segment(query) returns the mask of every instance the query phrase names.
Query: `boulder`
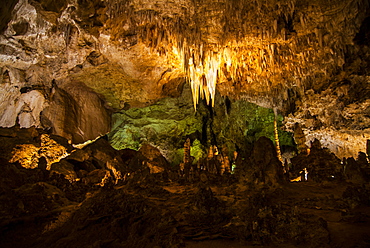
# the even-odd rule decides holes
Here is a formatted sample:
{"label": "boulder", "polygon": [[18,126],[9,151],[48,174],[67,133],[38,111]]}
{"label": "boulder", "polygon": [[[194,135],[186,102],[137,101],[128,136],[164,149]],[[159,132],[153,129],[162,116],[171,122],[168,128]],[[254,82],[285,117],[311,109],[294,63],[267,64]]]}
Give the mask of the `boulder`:
{"label": "boulder", "polygon": [[95,166],[95,167],[99,169],[103,169],[111,171],[116,183],[123,179],[124,175],[128,172],[128,168],[123,161],[119,152],[113,148],[107,140],[103,137],[98,139],[98,140],[87,146],[83,150],[87,153],[92,155],[90,159]]}
{"label": "boulder", "polygon": [[107,133],[110,128],[110,116],[109,112],[105,107],[102,99],[98,95],[83,84],[78,82],[68,82],[59,87],[55,84],[51,95],[49,105],[42,112],[42,126],[51,127],[53,134],[62,136],[75,143],[82,143],[88,140],[92,140],[99,136]]}
{"label": "boulder", "polygon": [[265,137],[260,137],[255,143],[252,152],[250,160],[252,165],[251,165],[254,170],[254,174],[256,178],[256,180],[270,186],[280,184],[284,182],[284,176],[283,167],[282,163],[278,160],[276,149],[272,141]]}
{"label": "boulder", "polygon": [[84,150],[80,149],[77,149],[71,153],[68,157],[68,160],[79,162],[83,162],[88,160],[89,159],[91,154],[90,155],[89,151]]}
{"label": "boulder", "polygon": [[143,144],[139,150],[143,157],[143,164],[147,166],[152,174],[162,173],[168,170],[169,166],[169,163],[161,153],[158,148],[151,146],[153,145],[147,144]]}
{"label": "boulder", "polygon": [[101,169],[97,169],[87,174],[85,178],[82,179],[83,183],[90,186],[95,185],[103,186],[111,179],[111,175],[109,171],[107,170]]}
{"label": "boulder", "polygon": [[346,180],[356,184],[361,184],[366,183],[365,175],[360,165],[354,158],[350,157],[351,158],[346,159],[345,164],[344,177],[345,175]]}
{"label": "boulder", "polygon": [[51,174],[55,173],[65,175],[63,176],[71,182],[76,181],[77,177],[77,175],[74,169],[74,165],[68,162],[64,159],[59,162],[52,164],[50,170]]}
{"label": "boulder", "polygon": [[292,165],[291,172],[295,178],[306,168],[308,175],[308,180],[317,182],[328,181],[338,179],[342,179],[343,175],[343,165],[341,164],[341,160],[332,153],[326,148],[321,148],[320,141],[316,140],[311,143],[310,153],[306,154],[302,153],[295,157],[291,159]]}

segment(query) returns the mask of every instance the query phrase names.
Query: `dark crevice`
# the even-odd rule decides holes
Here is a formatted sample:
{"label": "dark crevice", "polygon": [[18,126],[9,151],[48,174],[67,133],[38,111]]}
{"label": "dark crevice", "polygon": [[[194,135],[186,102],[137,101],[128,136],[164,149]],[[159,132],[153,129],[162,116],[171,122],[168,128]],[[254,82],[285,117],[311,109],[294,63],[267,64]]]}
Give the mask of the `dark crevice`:
{"label": "dark crevice", "polygon": [[7,27],[10,20],[11,20],[12,16],[12,12],[14,8],[18,1],[19,0],[2,0],[0,6],[0,33],[3,33]]}

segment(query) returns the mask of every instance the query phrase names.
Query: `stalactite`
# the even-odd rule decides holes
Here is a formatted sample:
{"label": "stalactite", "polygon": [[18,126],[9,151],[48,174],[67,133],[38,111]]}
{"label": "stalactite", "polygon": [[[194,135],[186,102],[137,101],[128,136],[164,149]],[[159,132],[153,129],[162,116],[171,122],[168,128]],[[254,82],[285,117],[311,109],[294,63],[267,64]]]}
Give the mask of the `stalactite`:
{"label": "stalactite", "polygon": [[[269,88],[266,77],[275,82],[291,74],[297,82],[304,81],[307,74],[317,69],[320,59],[328,55],[323,54],[323,50],[329,43],[327,33],[332,33],[332,29],[337,29],[338,21],[334,18],[331,24],[327,24],[309,18],[309,14],[300,11],[301,6],[294,0],[272,1],[223,1],[213,2],[206,6],[200,1],[191,1],[192,7],[183,9],[183,13],[171,17],[153,10],[143,9],[134,9],[131,0],[120,1],[116,0],[107,0],[107,12],[110,17],[117,18],[120,14],[125,15],[126,23],[137,27],[139,40],[159,54],[178,59],[175,64],[183,70],[192,89],[194,107],[196,108],[200,98],[204,98],[208,104],[213,104],[217,83],[226,81],[256,83]],[[341,54],[346,42],[342,39],[330,39],[330,53]],[[327,14],[334,16],[341,12],[350,14],[343,3],[339,7],[327,9],[322,18]],[[216,38],[210,36],[217,25],[221,27],[222,33]],[[344,62],[339,58],[336,66],[342,66]],[[326,73],[330,73],[331,68],[325,67]],[[305,51],[299,50],[302,46],[306,47]],[[291,24],[297,33],[292,31]],[[329,56],[325,61],[331,61]]]}

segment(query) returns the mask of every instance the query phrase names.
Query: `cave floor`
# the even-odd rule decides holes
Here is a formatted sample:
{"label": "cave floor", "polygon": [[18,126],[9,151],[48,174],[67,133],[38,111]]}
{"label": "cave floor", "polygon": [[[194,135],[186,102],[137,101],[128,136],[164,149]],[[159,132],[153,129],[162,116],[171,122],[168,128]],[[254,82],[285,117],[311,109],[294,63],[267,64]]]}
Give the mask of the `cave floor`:
{"label": "cave floor", "polygon": [[[274,187],[257,186],[239,182],[230,183],[220,180],[220,182],[208,184],[201,183],[155,182],[138,182],[117,186],[89,189],[85,191],[72,191],[66,187],[62,191],[50,186],[48,194],[54,197],[53,202],[59,202],[43,212],[36,208],[42,206],[41,199],[35,198],[30,199],[13,197],[8,201],[14,201],[13,216],[2,216],[0,223],[0,247],[188,247],[192,248],[205,247],[221,248],[226,247],[352,247],[370,247],[370,205],[360,203],[359,197],[344,195],[347,190],[358,186],[344,182],[296,182]],[[73,194],[84,194],[80,202],[68,200]],[[17,208],[28,209],[14,217]],[[4,207],[4,195],[0,199]],[[45,189],[47,183],[41,184]]]}
{"label": "cave floor", "polygon": [[[340,209],[330,204],[330,201],[341,201],[342,196],[348,185],[345,183],[329,183],[301,182],[294,182],[286,185],[280,189],[284,191],[284,197],[278,199],[274,199],[274,203],[279,204],[293,206],[301,213],[319,217],[323,219],[327,222],[327,227],[330,234],[330,247],[370,247],[370,206],[355,206],[348,214],[348,209]],[[299,247],[306,246],[303,244],[296,245],[290,244],[276,244],[267,246],[257,245],[253,242],[249,241],[239,241],[224,239],[220,236],[220,239],[208,240],[208,238],[217,238],[217,235],[210,236],[196,237],[195,240],[185,242],[187,247],[197,248],[204,247],[222,248],[225,247],[273,247]],[[177,207],[180,202],[185,202],[187,198],[195,195],[198,189],[192,186],[187,186],[172,185],[162,187],[177,196],[170,200],[162,198],[157,199],[149,197],[153,201],[158,201],[157,204],[161,205],[161,203],[166,202],[166,208]],[[216,186],[210,187],[215,197],[231,204],[237,205],[237,202],[243,202],[248,195],[254,193],[249,191],[247,187],[239,185],[231,196],[228,188],[221,186]]]}

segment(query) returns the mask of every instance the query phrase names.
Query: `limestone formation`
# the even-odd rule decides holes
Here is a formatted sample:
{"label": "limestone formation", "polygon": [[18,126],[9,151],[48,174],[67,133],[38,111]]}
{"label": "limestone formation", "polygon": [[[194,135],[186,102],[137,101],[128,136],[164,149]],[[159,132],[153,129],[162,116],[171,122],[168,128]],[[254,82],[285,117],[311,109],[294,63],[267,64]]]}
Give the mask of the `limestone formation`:
{"label": "limestone formation", "polygon": [[286,129],[291,131],[295,122],[301,123],[308,141],[318,139],[339,156],[355,156],[358,151],[365,152],[366,142],[369,138],[368,123],[369,92],[367,70],[368,60],[368,1],[362,0],[335,1],[331,3],[287,0],[283,1],[195,1],[185,0],[169,2],[157,1],[155,5],[150,1],[122,0],[86,1],[48,1],[6,0],[2,10],[0,46],[1,59],[0,63],[2,88],[5,93],[0,96],[0,125],[6,127],[14,126],[16,121],[23,127],[35,126],[52,129],[55,134],[61,135],[77,143],[93,139],[108,132],[110,128],[109,112],[127,108],[149,106],[165,96],[176,96],[186,79],[191,85],[193,104],[197,109],[203,97],[208,104],[216,104],[218,93],[231,99],[242,99],[275,109],[286,117]]}

